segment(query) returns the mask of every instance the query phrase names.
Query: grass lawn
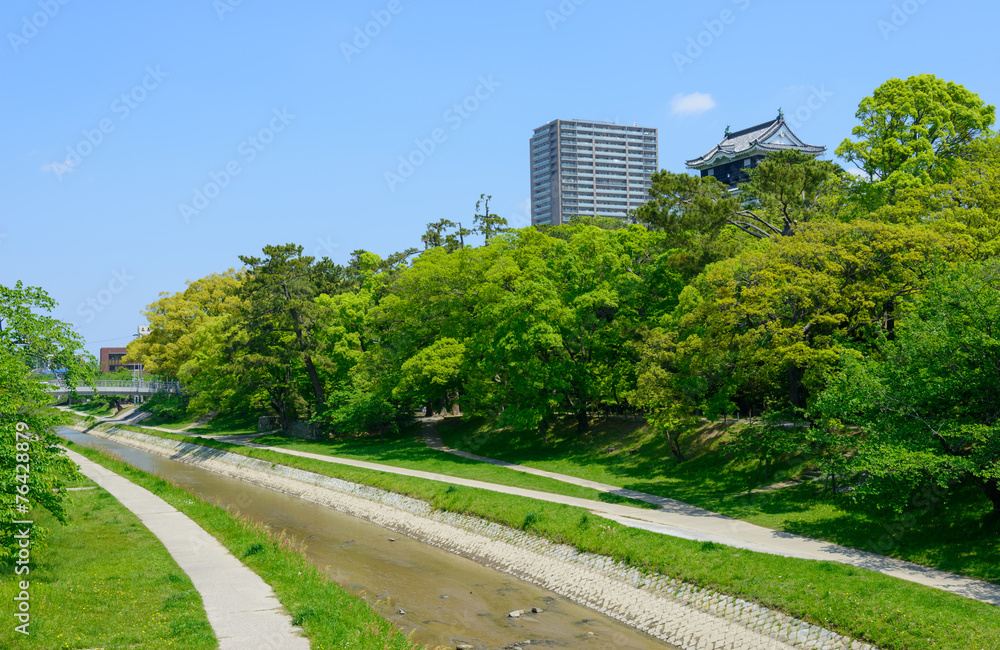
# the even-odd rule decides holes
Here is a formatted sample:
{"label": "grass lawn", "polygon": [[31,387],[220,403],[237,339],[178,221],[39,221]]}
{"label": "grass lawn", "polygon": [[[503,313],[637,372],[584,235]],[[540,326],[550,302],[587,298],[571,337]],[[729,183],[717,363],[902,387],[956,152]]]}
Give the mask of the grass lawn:
{"label": "grass lawn", "polygon": [[591,515],[583,509],[435,482],[284,455],[275,451],[242,447],[222,442],[148,431],[152,435],[191,442],[421,498],[440,509],[476,515],[588,551],[612,557],[634,566],[754,601],[884,648],[1000,648],[1000,618],[995,607],[883,575],[834,563],[782,558],[718,545],[679,539],[627,527]]}
{"label": "grass lawn", "polygon": [[281,448],[379,463],[475,480],[612,503],[618,503],[646,508],[656,508],[647,503],[607,493],[464,458],[428,448],[423,441],[418,424],[407,429],[401,436],[390,439],[366,438],[315,441],[303,440],[277,435],[270,435],[255,439],[255,443],[269,445]]}
{"label": "grass lawn", "polygon": [[[102,489],[68,492],[67,497],[68,524],[62,525],[46,512],[35,512],[36,523],[49,529],[47,544],[32,547],[30,574],[15,575],[12,567],[0,568],[0,600],[5,603],[5,624],[0,627],[0,647],[39,649],[125,647],[198,649],[218,647],[196,589],[159,541],[141,523],[138,518]],[[16,623],[9,609],[23,579],[29,582],[31,612],[28,637],[13,630]],[[92,484],[87,478],[79,478],[72,486]]]}
{"label": "grass lawn", "polygon": [[115,411],[107,400],[102,398],[90,399],[82,403],[69,405],[69,408],[80,413],[94,416],[107,417],[114,415]]}
{"label": "grass lawn", "polygon": [[[229,435],[249,433],[257,433],[257,423],[256,419],[226,414],[217,414],[205,423],[192,427],[188,431],[204,435]],[[175,430],[180,430],[197,423],[203,419],[206,415],[186,415],[179,419],[154,415],[139,423],[148,426],[155,426]]]}
{"label": "grass lawn", "polygon": [[[415,647],[403,634],[361,600],[329,580],[297,550],[297,543],[281,534],[274,534],[265,527],[202,500],[163,479],[143,472],[100,452],[68,443],[71,448],[98,463],[151,491],[191,518],[228,548],[236,557],[270,584],[279,600],[291,616],[294,624],[302,627],[313,648],[345,648],[402,650]],[[87,649],[95,645],[73,646]]]}
{"label": "grass lawn", "polygon": [[[748,488],[756,485],[756,463],[732,460],[721,443],[726,441],[725,426],[708,427],[681,440],[690,459],[678,463],[670,453],[664,440],[641,426],[617,421],[600,421],[586,437],[580,438],[569,424],[552,432],[544,445],[536,432],[495,431],[486,420],[445,420],[439,427],[444,444],[481,455],[676,499],[752,523],[878,553],[969,576],[1000,583],[1000,541],[997,531],[981,524],[990,507],[977,488],[960,488],[934,508],[900,514],[873,511],[853,504],[844,496],[833,497],[814,482],[764,493],[747,494]],[[770,482],[783,480],[802,471],[802,462],[780,466]]]}

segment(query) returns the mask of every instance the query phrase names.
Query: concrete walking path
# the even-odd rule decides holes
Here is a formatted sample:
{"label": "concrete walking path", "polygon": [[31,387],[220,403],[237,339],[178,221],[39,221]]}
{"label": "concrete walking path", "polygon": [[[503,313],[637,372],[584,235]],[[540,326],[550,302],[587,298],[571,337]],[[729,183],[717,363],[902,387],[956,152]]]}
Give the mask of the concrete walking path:
{"label": "concrete walking path", "polygon": [[[427,434],[429,443],[443,451],[524,472],[542,476],[616,495],[640,500],[656,505],[657,509],[648,509],[581,498],[370,462],[262,445],[251,441],[265,434],[252,434],[210,437],[233,444],[270,450],[279,453],[361,468],[486,490],[579,507],[623,525],[690,540],[711,542],[758,552],[802,559],[836,562],[888,575],[1000,607],[1000,585],[987,582],[860,550],[767,528],[725,516],[676,500],[569,476],[477,456],[445,447],[434,432]],[[203,437],[196,434],[185,433],[193,437]]]}
{"label": "concrete walking path", "polygon": [[[833,561],[874,571],[995,605],[1000,606],[1000,585],[934,569],[884,556],[763,527],[727,517],[677,500],[481,456],[445,446],[435,425],[438,420],[424,420],[423,431],[425,443],[431,448],[465,458],[638,500],[658,506],[656,511],[633,509],[637,512],[631,515],[614,512],[594,512],[625,525],[692,540],[715,542],[734,547],[797,558]],[[653,516],[644,516],[638,513],[658,513]],[[659,513],[669,515],[665,520]]]}
{"label": "concrete walking path", "polygon": [[[728,517],[675,500],[521,466],[519,470],[554,477],[559,476],[563,481],[597,489],[613,494],[646,500],[657,505],[657,509],[646,509],[562,495],[376,463],[261,445],[248,440],[259,436],[251,435],[218,438],[234,444],[265,449],[284,454],[372,470],[470,487],[584,508],[593,514],[613,520],[627,526],[692,540],[707,541],[758,552],[810,560],[831,561],[866,569],[994,605],[1000,606],[1000,585],[994,584],[884,556],[805,537],[766,528]],[[516,468],[501,461],[494,461],[512,469]]]}
{"label": "concrete walking path", "polygon": [[66,451],[70,458],[81,468],[81,472],[106,490],[139,518],[143,524],[162,542],[176,562],[189,577],[201,596],[209,621],[222,650],[244,650],[248,648],[266,648],[274,650],[308,650],[309,640],[301,635],[301,629],[294,626],[267,583],[233,556],[221,543],[186,516],[149,491],[75,452]]}

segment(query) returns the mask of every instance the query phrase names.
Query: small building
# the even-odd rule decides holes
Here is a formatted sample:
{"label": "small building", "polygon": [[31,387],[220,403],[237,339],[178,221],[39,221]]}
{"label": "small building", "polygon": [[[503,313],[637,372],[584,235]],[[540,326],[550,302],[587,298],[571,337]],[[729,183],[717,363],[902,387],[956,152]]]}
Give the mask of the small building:
{"label": "small building", "polygon": [[127,353],[127,348],[123,347],[116,348],[100,348],[100,359],[101,371],[104,373],[114,373],[123,368],[132,371],[141,371],[144,365],[140,363],[124,363],[123,360]]}
{"label": "small building", "polygon": [[757,165],[768,153],[792,149],[815,156],[825,153],[827,147],[806,144],[793,132],[785,121],[783,113],[779,111],[778,118],[734,133],[727,127],[724,139],[701,157],[686,161],[687,168],[699,170],[702,177],[712,176],[732,190],[736,189],[738,184],[749,180],[747,171]]}

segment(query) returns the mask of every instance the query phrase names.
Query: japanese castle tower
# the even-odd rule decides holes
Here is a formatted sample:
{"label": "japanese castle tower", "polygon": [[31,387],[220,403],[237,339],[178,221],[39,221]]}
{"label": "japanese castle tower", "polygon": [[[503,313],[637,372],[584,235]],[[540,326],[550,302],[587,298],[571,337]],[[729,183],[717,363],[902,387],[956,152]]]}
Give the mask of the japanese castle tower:
{"label": "japanese castle tower", "polygon": [[805,144],[800,138],[793,133],[785,121],[783,112],[779,111],[778,117],[771,121],[732,133],[727,126],[725,138],[707,153],[698,158],[686,161],[687,168],[701,170],[701,177],[713,176],[732,189],[736,189],[737,184],[748,180],[747,170],[755,166],[770,152],[793,149],[815,156],[821,155],[826,151],[826,147]]}

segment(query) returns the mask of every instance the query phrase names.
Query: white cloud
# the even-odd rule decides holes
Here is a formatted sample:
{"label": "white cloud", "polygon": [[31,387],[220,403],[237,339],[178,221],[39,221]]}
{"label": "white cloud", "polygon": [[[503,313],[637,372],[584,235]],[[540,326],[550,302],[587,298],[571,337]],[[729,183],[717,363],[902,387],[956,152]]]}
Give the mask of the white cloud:
{"label": "white cloud", "polygon": [[717,105],[711,95],[698,92],[689,94],[679,93],[672,98],[670,102],[671,114],[683,117],[702,114],[714,108]]}

